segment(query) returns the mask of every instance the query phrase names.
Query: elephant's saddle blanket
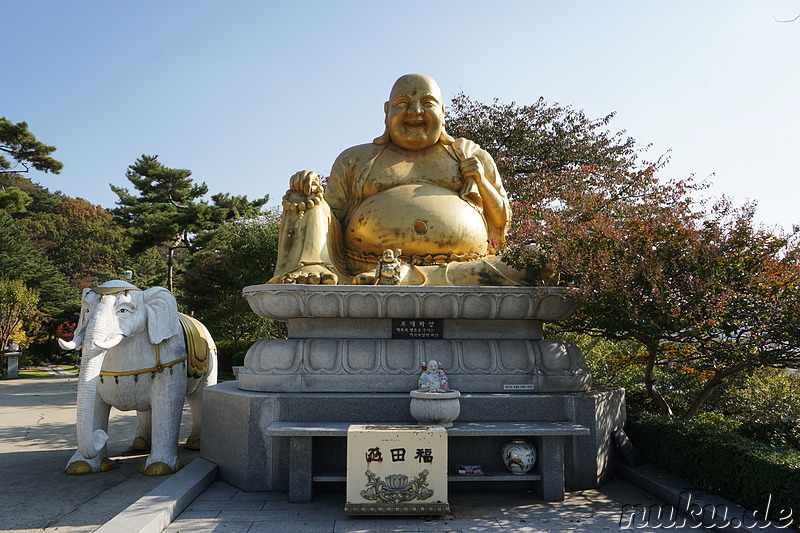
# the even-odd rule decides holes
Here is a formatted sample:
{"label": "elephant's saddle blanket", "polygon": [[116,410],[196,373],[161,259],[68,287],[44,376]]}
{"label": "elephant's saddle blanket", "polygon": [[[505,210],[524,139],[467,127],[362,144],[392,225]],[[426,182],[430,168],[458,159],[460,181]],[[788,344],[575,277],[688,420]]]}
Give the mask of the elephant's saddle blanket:
{"label": "elephant's saddle blanket", "polygon": [[213,341],[206,330],[199,321],[187,315],[179,313],[178,315],[180,323],[183,329],[187,353],[187,372],[190,377],[199,378],[205,374],[208,368],[210,353],[215,347]]}

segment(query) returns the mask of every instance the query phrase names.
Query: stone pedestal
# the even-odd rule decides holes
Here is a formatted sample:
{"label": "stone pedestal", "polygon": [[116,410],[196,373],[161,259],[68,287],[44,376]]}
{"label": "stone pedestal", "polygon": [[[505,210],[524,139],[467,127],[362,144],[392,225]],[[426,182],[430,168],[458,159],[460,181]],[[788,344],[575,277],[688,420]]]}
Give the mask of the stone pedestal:
{"label": "stone pedestal", "polygon": [[[562,289],[523,287],[445,287],[261,285],[244,288],[244,294],[256,314],[288,322],[288,340],[260,340],[248,352],[236,382],[221,383],[204,391],[203,457],[218,464],[221,479],[247,491],[289,490],[290,438],[266,434],[270,424],[284,422],[411,423],[409,391],[416,389],[422,363],[434,358],[447,373],[451,388],[461,391],[459,422],[573,422],[589,429],[588,434],[564,437],[563,479],[568,489],[593,488],[613,476],[611,433],[624,425],[624,390],[594,387],[580,350],[571,344],[542,339],[543,322],[566,319],[576,306]],[[476,464],[503,469],[499,451],[509,438],[460,438],[451,446],[449,471],[454,472],[458,464]],[[345,463],[345,439],[337,437],[314,438],[314,478],[332,480],[342,473],[327,475]]]}
{"label": "stone pedestal", "polygon": [[[285,421],[300,422],[396,423],[415,424],[409,410],[410,400],[408,393],[271,393],[243,391],[232,381],[219,384],[204,390],[203,444],[201,456],[219,465],[219,474],[222,480],[247,491],[289,491],[289,438],[267,436],[266,430],[272,423]],[[459,422],[492,422],[569,421],[589,428],[590,434],[565,438],[564,455],[564,480],[569,490],[593,488],[613,478],[614,445],[610,435],[625,424],[624,393],[623,389],[595,387],[590,391],[567,393],[510,394],[462,393]],[[486,469],[505,470],[500,455],[501,447],[511,439],[507,437],[472,439],[463,437],[451,444],[449,472],[454,473],[458,464],[480,464]],[[346,442],[344,438],[315,438],[313,462],[317,475],[344,475]]]}
{"label": "stone pedestal", "polygon": [[415,389],[422,363],[434,358],[447,373],[451,388],[466,392],[559,392],[589,390],[592,380],[579,349],[571,344],[542,339],[542,322],[561,320],[571,315],[576,306],[562,289],[525,287],[454,287],[259,285],[244,288],[244,294],[254,311],[262,317],[287,321],[289,339],[259,341],[246,353],[245,366],[238,374],[239,387],[244,390],[268,392],[406,392]]}
{"label": "stone pedestal", "polygon": [[6,358],[7,364],[7,378],[19,378],[19,371],[18,364],[19,356],[21,356],[21,352],[8,352],[4,353]]}

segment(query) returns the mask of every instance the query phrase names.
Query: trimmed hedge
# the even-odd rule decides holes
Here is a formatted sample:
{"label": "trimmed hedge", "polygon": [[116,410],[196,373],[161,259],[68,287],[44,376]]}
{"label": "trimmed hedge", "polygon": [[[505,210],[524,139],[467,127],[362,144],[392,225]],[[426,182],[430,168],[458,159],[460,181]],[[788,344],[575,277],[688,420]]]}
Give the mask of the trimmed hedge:
{"label": "trimmed hedge", "polygon": [[750,509],[765,510],[770,493],[772,496],[771,509],[793,509],[795,513],[800,512],[800,452],[788,449],[777,449],[769,445],[753,441],[712,425],[694,423],[648,414],[629,419],[626,425],[626,432],[640,455],[647,461],[656,465],[704,490],[720,495]]}

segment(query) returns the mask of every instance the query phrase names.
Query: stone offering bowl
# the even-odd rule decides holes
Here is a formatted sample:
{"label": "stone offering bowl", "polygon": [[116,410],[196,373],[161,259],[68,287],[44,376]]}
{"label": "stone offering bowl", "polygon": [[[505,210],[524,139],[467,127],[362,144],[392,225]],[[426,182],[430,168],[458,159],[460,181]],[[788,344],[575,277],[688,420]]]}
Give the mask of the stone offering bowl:
{"label": "stone offering bowl", "polygon": [[410,391],[411,400],[410,409],[412,415],[417,422],[423,424],[433,424],[440,425],[444,427],[451,427],[454,420],[460,415],[460,392],[455,390],[440,392],[417,390]]}

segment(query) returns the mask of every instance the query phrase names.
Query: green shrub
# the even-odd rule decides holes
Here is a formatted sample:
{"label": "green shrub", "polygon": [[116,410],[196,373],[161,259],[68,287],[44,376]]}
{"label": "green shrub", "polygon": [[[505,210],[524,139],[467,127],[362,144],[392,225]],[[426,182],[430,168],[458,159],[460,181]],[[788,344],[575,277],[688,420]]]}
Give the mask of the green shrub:
{"label": "green shrub", "polygon": [[710,411],[698,413],[692,420],[692,423],[699,425],[707,425],[734,434],[740,434],[740,430],[742,425],[741,421],[734,420],[726,417],[721,413]]}
{"label": "green shrub", "polygon": [[220,371],[227,372],[231,372],[233,366],[239,366],[243,363],[243,357],[241,358],[242,363],[237,363],[239,354],[246,354],[247,349],[252,342],[248,343],[241,342],[237,343],[224,340],[216,342],[219,366]]}
{"label": "green shrub", "polygon": [[714,415],[708,417],[712,422],[689,422],[648,414],[642,414],[627,421],[626,430],[635,447],[643,458],[686,480],[701,489],[710,491],[751,509],[763,509],[771,493],[773,508],[800,510],[800,451],[776,448],[763,443],[755,442],[727,430],[718,418],[713,422]]}
{"label": "green shrub", "polygon": [[240,351],[233,355],[232,360],[232,365],[235,366],[243,366],[245,358],[247,351]]}
{"label": "green shrub", "polygon": [[726,417],[741,422],[739,433],[749,438],[777,446],[789,446],[800,450],[800,376],[796,372],[772,368],[761,368],[740,377],[723,390],[714,404],[709,406],[714,410],[725,413]]}
{"label": "green shrub", "polygon": [[745,437],[772,445],[786,447],[790,447],[800,451],[800,427],[791,422],[783,421],[777,421],[764,422],[752,421],[742,423],[740,433]]}

